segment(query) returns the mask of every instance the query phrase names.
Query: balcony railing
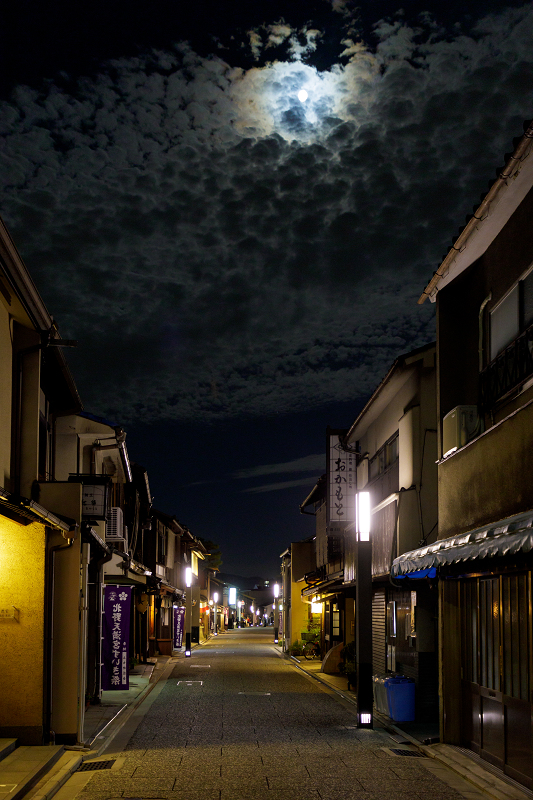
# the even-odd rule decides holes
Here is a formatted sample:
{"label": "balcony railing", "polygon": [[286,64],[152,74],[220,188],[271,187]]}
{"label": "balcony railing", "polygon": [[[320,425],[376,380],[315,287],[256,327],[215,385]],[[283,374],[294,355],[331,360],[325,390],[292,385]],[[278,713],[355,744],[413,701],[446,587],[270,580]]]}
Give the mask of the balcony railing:
{"label": "balcony railing", "polygon": [[519,386],[533,375],[533,326],[531,326],[516,339],[483,370],[480,375],[480,394],[481,406],[486,410],[492,408],[496,403],[511,391]]}

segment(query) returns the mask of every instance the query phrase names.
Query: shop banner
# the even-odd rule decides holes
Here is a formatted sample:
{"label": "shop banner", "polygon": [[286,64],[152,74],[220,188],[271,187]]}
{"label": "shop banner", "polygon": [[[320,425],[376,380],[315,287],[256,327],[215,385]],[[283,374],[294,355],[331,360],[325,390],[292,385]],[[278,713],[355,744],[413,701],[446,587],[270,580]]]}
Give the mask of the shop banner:
{"label": "shop banner", "polygon": [[103,641],[102,690],[129,690],[129,637],[132,591],[132,586],[105,585],[104,594]]}
{"label": "shop banner", "polygon": [[173,649],[178,649],[182,648],[185,613],[185,608],[181,607],[174,607],[173,610],[174,613],[173,618]]}

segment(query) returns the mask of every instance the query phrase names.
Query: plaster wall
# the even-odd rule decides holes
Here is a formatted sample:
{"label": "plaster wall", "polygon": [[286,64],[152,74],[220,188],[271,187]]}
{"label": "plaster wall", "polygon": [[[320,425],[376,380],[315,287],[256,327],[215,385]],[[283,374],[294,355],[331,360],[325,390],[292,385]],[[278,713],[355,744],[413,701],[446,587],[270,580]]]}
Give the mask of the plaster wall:
{"label": "plaster wall", "polygon": [[[20,492],[23,497],[31,497],[32,484],[38,478],[39,428],[39,415],[41,395],[40,390],[40,372],[41,350],[22,355],[21,422],[21,432],[20,447],[21,451],[20,466]],[[23,330],[24,336],[18,335],[18,340],[26,339],[24,347],[30,346],[39,341],[39,337],[33,332]]]}
{"label": "plaster wall", "polygon": [[290,643],[292,644],[301,639],[302,631],[307,631],[309,615],[309,604],[303,602],[301,598],[301,591],[304,585],[302,582],[297,582],[291,578],[291,592]]}
{"label": "plaster wall", "polygon": [[533,508],[533,486],[531,479],[533,468],[533,401],[458,451],[439,465],[438,471],[439,489],[439,539],[446,538],[519,513]]}
{"label": "plaster wall", "polygon": [[35,523],[23,526],[0,515],[0,609],[11,609],[13,605],[20,612],[18,621],[10,619],[0,621],[0,670],[3,682],[2,700],[0,704],[0,736],[18,736],[21,744],[41,744],[43,729],[43,692],[45,577],[45,556],[46,536],[43,524]]}
{"label": "plaster wall", "polygon": [[[362,453],[369,452],[370,459],[388,439],[399,430],[399,419],[404,415],[406,408],[415,401],[418,396],[418,381],[415,368],[411,368],[407,381],[403,375],[398,381],[400,385],[397,391],[378,416],[367,425],[363,416],[352,438],[359,440]],[[391,381],[391,386],[395,384],[394,377]]]}
{"label": "plaster wall", "polygon": [[10,465],[11,453],[11,429],[12,375],[12,349],[9,314],[3,303],[0,302],[0,425],[0,485],[7,490],[11,489],[10,479],[11,473]]}

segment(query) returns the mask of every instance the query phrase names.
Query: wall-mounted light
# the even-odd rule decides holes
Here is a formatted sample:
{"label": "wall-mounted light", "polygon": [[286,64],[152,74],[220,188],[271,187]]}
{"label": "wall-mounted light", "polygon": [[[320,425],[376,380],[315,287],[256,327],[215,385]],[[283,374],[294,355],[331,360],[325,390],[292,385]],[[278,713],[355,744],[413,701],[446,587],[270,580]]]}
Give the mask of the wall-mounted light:
{"label": "wall-mounted light", "polygon": [[322,604],[319,602],[318,597],[314,597],[313,599],[312,597],[311,608],[311,612],[314,613],[321,613],[322,611]]}
{"label": "wall-mounted light", "polygon": [[188,588],[192,586],[192,569],[188,566],[185,571],[185,579],[186,587],[189,587]]}

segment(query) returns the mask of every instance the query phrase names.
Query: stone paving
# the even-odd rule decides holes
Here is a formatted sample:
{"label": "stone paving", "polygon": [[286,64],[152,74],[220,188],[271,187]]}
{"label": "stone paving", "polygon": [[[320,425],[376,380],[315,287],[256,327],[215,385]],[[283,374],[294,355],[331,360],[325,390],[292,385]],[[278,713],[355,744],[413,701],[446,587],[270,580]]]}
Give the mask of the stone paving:
{"label": "stone paving", "polygon": [[193,651],[193,658],[179,660],[145,712],[121,753],[100,755],[99,760],[117,758],[113,768],[89,773],[60,790],[62,800],[76,797],[80,800],[107,800],[117,798],[141,798],[145,800],[307,800],[471,800],[484,797],[473,787],[430,759],[391,755],[387,748],[399,747],[383,729],[357,730],[354,708],[291,665],[272,644],[272,631],[252,628],[232,631]]}

